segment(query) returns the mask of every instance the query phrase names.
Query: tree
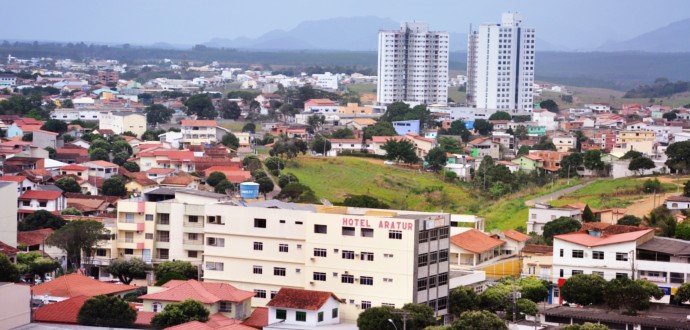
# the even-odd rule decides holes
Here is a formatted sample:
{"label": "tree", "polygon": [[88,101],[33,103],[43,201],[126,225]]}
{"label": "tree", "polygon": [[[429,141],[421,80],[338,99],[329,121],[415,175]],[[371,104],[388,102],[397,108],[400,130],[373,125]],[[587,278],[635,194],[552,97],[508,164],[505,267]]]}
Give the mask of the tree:
{"label": "tree", "polygon": [[250,171],[250,172],[260,168],[262,168],[262,164],[260,160],[254,155],[249,155],[242,159],[242,164],[245,170]]}
{"label": "tree", "polygon": [[439,145],[442,150],[447,153],[451,153],[456,154],[462,153],[462,148],[460,142],[454,138],[448,137],[439,137],[438,139]]}
{"label": "tree", "polygon": [[314,134],[325,122],[325,115],[315,114],[310,116],[309,116],[307,120],[308,129],[309,129],[311,134]]}
{"label": "tree", "polygon": [[557,113],[560,111],[557,103],[551,99],[548,99],[541,102],[540,101],[540,106],[542,109],[546,109],[550,112]]}
{"label": "tree", "polygon": [[256,181],[259,185],[259,192],[262,193],[267,193],[272,192],[274,188],[274,184],[271,178],[269,177],[265,177],[261,178]]}
{"label": "tree", "polygon": [[252,134],[255,133],[256,129],[256,124],[252,122],[245,124],[242,129],[242,132],[247,132]]}
{"label": "tree", "polygon": [[68,258],[77,268],[81,268],[82,253],[86,256],[90,256],[94,253],[98,242],[107,238],[108,231],[102,223],[96,221],[78,220],[73,220],[53,233],[46,241],[47,244],[55,246],[65,250]]}
{"label": "tree", "polygon": [[643,185],[643,191],[647,193],[657,193],[661,192],[663,187],[662,186],[661,182],[656,178],[654,179],[646,179]]}
{"label": "tree", "polygon": [[198,269],[189,262],[176,260],[177,261],[166,261],[158,265],[155,269],[154,273],[156,278],[160,278],[164,276],[169,273],[175,273],[180,274],[184,276],[188,279],[196,279],[198,275]]}
{"label": "tree", "polygon": [[288,185],[289,183],[294,182],[299,182],[299,179],[292,173],[282,173],[278,178],[278,184],[281,189]]}
{"label": "tree", "polygon": [[583,159],[581,153],[573,153],[563,157],[560,166],[559,172],[559,176],[564,178],[573,176],[577,176],[577,168],[583,164]]}
{"label": "tree", "polygon": [[33,213],[32,213],[25,217],[19,222],[18,227],[18,231],[31,231],[46,228],[51,228],[57,230],[63,227],[67,222],[62,218],[48,211],[44,210],[39,210]]}
{"label": "tree", "polygon": [[504,286],[498,286],[490,287],[482,292],[480,296],[480,305],[481,309],[492,311],[492,312],[501,310],[505,310],[511,290]]}
{"label": "tree", "polygon": [[235,191],[235,185],[227,180],[228,179],[223,179],[214,186],[214,192],[221,194],[225,194],[227,190],[234,191]]}
{"label": "tree", "polygon": [[140,170],[140,168],[138,164],[134,162],[125,162],[123,165],[124,168],[128,171],[133,173],[141,171]]}
{"label": "tree", "polygon": [[449,295],[449,299],[450,313],[457,316],[461,314],[466,311],[471,311],[479,309],[480,303],[480,299],[473,288],[463,286],[459,286],[451,290]]}
{"label": "tree", "polygon": [[10,260],[5,254],[0,254],[0,282],[19,282],[20,278],[19,270],[17,266],[13,263]]}
{"label": "tree", "polygon": [[511,120],[511,116],[509,113],[502,111],[498,111],[494,113],[489,117],[490,122],[492,120]]}
{"label": "tree", "polygon": [[326,155],[332,148],[331,142],[321,136],[318,137],[312,141],[310,148],[311,148],[312,152],[319,153],[323,155]]}
{"label": "tree", "polygon": [[517,153],[518,156],[529,154],[530,149],[529,146],[525,145],[521,145]]}
{"label": "tree", "polygon": [[609,327],[603,324],[592,323],[590,322],[586,322],[582,324],[574,324],[566,326],[563,330],[609,330]]}
{"label": "tree", "polygon": [[190,299],[188,299],[180,303],[167,304],[162,312],[154,316],[151,322],[152,326],[158,329],[162,329],[193,321],[206,322],[210,313],[200,302]]}
{"label": "tree", "polygon": [[106,161],[110,161],[109,152],[101,148],[95,148],[90,151],[89,156],[89,160],[93,161],[100,160]]}
{"label": "tree", "polygon": [[421,330],[427,327],[435,324],[436,320],[435,321],[434,311],[431,307],[425,304],[407,303],[402,307],[402,311],[407,312],[410,318],[408,319],[404,328],[412,330]]}
{"label": "tree", "polygon": [[393,127],[392,123],[385,121],[378,121],[377,123],[371,126],[367,127],[364,131],[364,139],[370,139],[374,136],[396,136],[397,134],[394,127]]}
{"label": "tree", "polygon": [[564,234],[578,231],[581,227],[580,222],[572,218],[568,217],[560,217],[545,224],[543,230],[543,236],[550,246],[551,245],[554,237],[556,235]]}
{"label": "tree", "polygon": [[83,213],[77,209],[73,207],[70,207],[66,208],[61,211],[61,215],[83,215]]}
{"label": "tree", "polygon": [[642,219],[633,215],[626,215],[622,217],[617,221],[618,226],[619,225],[636,226],[638,226],[642,223]]}
{"label": "tree", "polygon": [[299,153],[305,154],[308,150],[308,145],[303,139],[293,138],[289,140],[282,140],[275,142],[272,148],[269,152],[270,156],[284,156],[288,159],[296,158]]}
{"label": "tree", "polygon": [[[674,296],[674,301],[678,303],[681,303],[690,301],[690,282],[686,282],[679,287],[675,295]],[[3,273],[1,272],[0,272],[1,275]]]}
{"label": "tree", "polygon": [[605,164],[601,159],[601,150],[589,150],[585,152],[583,162],[585,168],[592,170],[596,172],[603,170],[605,168]]}
{"label": "tree", "polygon": [[72,100],[71,99],[67,99],[63,101],[62,102],[61,104],[62,108],[74,108],[74,105]]}
{"label": "tree", "polygon": [[118,152],[113,155],[112,163],[121,166],[125,164],[129,158],[130,154],[129,156],[126,152]]}
{"label": "tree", "polygon": [[406,140],[402,140],[388,139],[381,147],[386,153],[386,159],[390,160],[394,160],[398,162],[402,161],[406,163],[417,163],[419,159],[414,150],[414,145],[410,141]]}
{"label": "tree", "polygon": [[124,136],[128,136],[136,138],[138,137],[137,134],[131,131],[125,131],[120,135]]}
{"label": "tree", "polygon": [[281,170],[285,168],[285,161],[278,157],[269,157],[264,160],[264,165],[270,170]]}
{"label": "tree", "polygon": [[647,170],[655,168],[655,165],[653,161],[649,158],[642,156],[640,156],[632,159],[629,164],[628,169],[637,172],[639,176],[645,170]]}
{"label": "tree", "polygon": [[133,153],[133,149],[126,140],[117,140],[112,143],[112,146],[111,151],[114,153],[124,153],[128,156],[132,155]]}
{"label": "tree", "polygon": [[508,328],[504,322],[497,315],[485,310],[481,311],[468,311],[461,314],[458,320],[453,323],[450,330],[483,330],[487,329],[500,330],[507,330]]}
{"label": "tree", "polygon": [[651,306],[650,298],[661,299],[665,293],[655,284],[646,280],[632,280],[627,277],[619,277],[609,281],[605,287],[603,292],[605,301],[608,307],[614,309],[618,309],[622,308],[626,310],[625,314],[632,315],[636,315],[638,311],[647,309]]}
{"label": "tree", "polygon": [[522,298],[524,298],[537,303],[547,300],[549,293],[549,288],[550,284],[546,283],[542,280],[535,278],[527,277],[519,280],[519,290],[521,294]]}
{"label": "tree", "polygon": [[210,174],[209,175],[206,180],[206,183],[213,187],[214,187],[219,183],[224,180],[226,180],[226,176],[223,172],[215,171]]}
{"label": "tree", "polygon": [[172,280],[178,280],[185,281],[189,279],[185,276],[177,273],[166,273],[165,275],[157,279],[157,280],[154,285],[155,286],[162,286],[166,283]]}
{"label": "tree", "polygon": [[592,305],[597,305],[604,302],[604,290],[607,285],[606,279],[598,275],[588,274],[576,274],[567,279],[561,288],[561,295],[567,302],[585,306]]}
{"label": "tree", "polygon": [[47,257],[43,257],[37,253],[35,254],[39,256],[28,263],[28,272],[34,276],[37,275],[40,277],[41,281],[45,281],[46,274],[51,273],[60,268],[60,264],[57,260]]}
{"label": "tree", "polygon": [[236,150],[239,148],[239,139],[232,133],[228,132],[222,137],[221,142],[225,146],[230,148]]}
{"label": "tree", "polygon": [[65,192],[77,193],[81,192],[81,188],[80,186],[74,178],[69,176],[64,176],[56,181],[54,184]]}
{"label": "tree", "polygon": [[582,216],[582,221],[585,222],[597,222],[597,220],[593,212],[589,206],[590,205],[586,205],[583,211]]}
{"label": "tree", "polygon": [[382,202],[376,198],[368,195],[353,195],[346,198],[345,199],[342,204],[343,206],[358,207],[367,208],[388,209],[391,207],[387,204]]}
{"label": "tree", "polygon": [[313,190],[309,187],[305,185],[298,182],[291,182],[286,185],[276,197],[278,199],[286,200],[296,202],[302,201],[306,201],[311,199],[316,200]]}
{"label": "tree", "polygon": [[54,159],[56,155],[56,150],[54,148],[50,147],[47,147],[43,149],[47,151],[48,151],[50,160],[51,159]]}
{"label": "tree", "polygon": [[104,195],[109,196],[114,196],[121,197],[126,195],[127,191],[125,187],[125,179],[120,176],[114,176],[104,181],[101,190]]}
{"label": "tree", "polygon": [[656,227],[659,231],[657,235],[667,237],[673,237],[677,224],[677,222],[674,217],[666,206],[662,204],[662,205],[652,210],[648,216],[644,216],[643,220],[647,225],[651,227]]}
{"label": "tree", "polygon": [[196,115],[198,119],[212,119],[217,118],[218,114],[208,94],[197,94],[188,98],[185,103],[187,115]]}
{"label": "tree", "polygon": [[48,131],[60,134],[62,134],[66,132],[68,128],[66,123],[64,121],[53,119],[49,119],[41,126],[41,130]]}
{"label": "tree", "polygon": [[447,157],[445,151],[438,147],[430,149],[425,159],[431,169],[437,172],[445,166],[447,161]]}
{"label": "tree", "polygon": [[152,104],[144,109],[144,113],[146,114],[146,120],[149,125],[157,126],[158,124],[162,124],[169,123],[174,113],[174,110],[168,108],[161,104]]}
{"label": "tree", "polygon": [[105,327],[130,328],[132,327],[137,316],[137,312],[130,306],[128,302],[117,296],[112,296],[100,295],[88,299],[81,308],[77,316],[77,322],[82,325]]}
{"label": "tree", "polygon": [[666,150],[667,160],[665,164],[674,170],[682,172],[685,170],[690,168],[690,141],[683,141],[670,144]]}
{"label": "tree", "polygon": [[489,134],[490,134],[493,129],[493,124],[492,124],[487,121],[483,119],[476,119],[474,123],[474,128],[480,135],[485,136]]}
{"label": "tree", "polygon": [[347,128],[342,128],[337,130],[331,134],[331,137],[337,139],[350,139],[354,138],[354,133],[351,129]]}
{"label": "tree", "polygon": [[146,276],[146,272],[151,269],[142,259],[138,258],[134,258],[130,259],[114,259],[106,269],[107,272],[116,277],[124,284],[129,285],[134,278],[138,278]]}
{"label": "tree", "polygon": [[686,240],[690,240],[690,223],[686,222],[684,222],[677,225],[675,231],[675,238]]}
{"label": "tree", "polygon": [[399,322],[399,317],[393,314],[394,309],[391,307],[371,307],[360,313],[357,319],[357,326],[359,330],[375,330],[386,329],[390,327],[389,319],[394,320]]}
{"label": "tree", "polygon": [[676,113],[674,112],[667,112],[662,115],[662,118],[666,120],[667,121],[673,121],[678,117]]}
{"label": "tree", "polygon": [[226,100],[228,99],[224,99],[220,101],[219,108],[219,112],[222,118],[226,119],[230,119],[237,120],[241,115],[242,111],[237,102],[231,101]]}
{"label": "tree", "polygon": [[516,308],[517,312],[516,319],[520,320],[524,319],[526,315],[535,316],[539,311],[538,307],[536,303],[528,299],[518,299],[516,303]]}
{"label": "tree", "polygon": [[643,156],[644,155],[640,152],[634,150],[630,150],[626,152],[620,159],[632,159]]}

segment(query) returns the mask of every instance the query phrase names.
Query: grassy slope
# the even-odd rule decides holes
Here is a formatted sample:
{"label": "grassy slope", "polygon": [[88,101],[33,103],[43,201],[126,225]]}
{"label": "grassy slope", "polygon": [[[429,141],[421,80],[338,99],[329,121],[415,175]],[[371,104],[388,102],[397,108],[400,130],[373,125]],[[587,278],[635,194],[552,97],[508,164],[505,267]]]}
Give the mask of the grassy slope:
{"label": "grassy slope", "polygon": [[[551,202],[555,206],[561,206],[579,202],[588,204],[590,207],[602,209],[609,208],[623,208],[630,205],[645,195],[640,191],[645,181],[635,178],[625,178],[621,179],[610,179],[600,180],[586,187]],[[663,191],[674,191],[677,187],[671,183],[662,183]]]}
{"label": "grassy slope", "polygon": [[[295,163],[291,162],[284,171],[293,173],[305,184],[313,189],[319,198],[325,198],[332,202],[340,202],[349,195],[365,194],[378,198],[396,209],[411,209],[423,211],[434,211],[443,210],[447,212],[464,213],[476,206],[477,200],[466,189],[439,180],[434,174],[415,171],[395,166],[384,166],[382,160],[357,158],[353,157],[323,158],[315,158],[301,157]],[[429,193],[422,191],[427,187],[443,187],[442,191],[436,191]]]}

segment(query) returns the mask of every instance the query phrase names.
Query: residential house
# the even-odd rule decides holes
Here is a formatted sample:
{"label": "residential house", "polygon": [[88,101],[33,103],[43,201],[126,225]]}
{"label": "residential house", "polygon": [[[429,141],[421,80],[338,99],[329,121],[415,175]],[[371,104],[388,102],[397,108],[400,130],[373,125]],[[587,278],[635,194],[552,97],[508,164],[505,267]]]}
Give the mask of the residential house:
{"label": "residential house", "polygon": [[[331,145],[331,150],[326,154],[330,156],[335,156],[339,153],[344,151],[347,152],[359,152],[363,150],[369,151],[371,147],[371,140],[367,140],[363,145],[362,143],[362,139],[328,139]],[[323,154],[323,152],[319,152],[319,150],[311,150],[318,154]]]}
{"label": "residential house", "polygon": [[506,252],[503,247],[505,246],[505,241],[491,237],[491,236],[473,228],[461,228],[465,230],[450,237],[450,265],[451,269],[473,269],[499,261],[506,256]]}
{"label": "residential house", "polygon": [[512,163],[518,164],[519,169],[523,171],[530,172],[538,169],[544,167],[544,160],[540,157],[530,154],[524,154],[513,160],[512,159]]}
{"label": "residential house", "polygon": [[520,252],[524,247],[526,243],[530,236],[517,231],[513,229],[509,229],[493,234],[492,236],[505,242],[505,244],[503,247],[504,253],[509,254],[516,254]]}
{"label": "residential house", "polygon": [[577,208],[571,208],[555,207],[545,204],[537,204],[534,206],[529,208],[529,212],[527,222],[527,232],[531,233],[533,232],[541,235],[543,232],[543,228],[545,224],[561,217],[569,217],[579,221],[581,221],[581,211]]}
{"label": "residential house", "polygon": [[99,130],[107,129],[111,130],[116,134],[121,134],[124,132],[128,131],[133,133],[140,137],[147,129],[147,125],[146,116],[143,114],[131,111],[110,111],[108,112],[103,112],[99,113]]}
{"label": "residential house", "polygon": [[570,152],[563,152],[548,150],[531,150],[529,154],[530,156],[534,156],[540,158],[543,162],[542,169],[549,172],[557,172],[560,168],[560,164],[563,158],[564,157],[570,154]]}
{"label": "residential house", "polygon": [[149,169],[140,173],[146,173],[147,177],[159,183],[166,177],[174,174],[175,170],[171,168],[151,168]]}
{"label": "residential house", "polygon": [[388,140],[393,140],[400,141],[404,139],[404,137],[402,136],[372,136],[371,145],[371,150],[373,150],[373,153],[379,155],[385,155],[386,151],[381,148]]}
{"label": "residential house", "polygon": [[51,281],[40,284],[32,287],[32,298],[42,301],[46,304],[62,301],[71,298],[81,296],[91,297],[99,295],[116,295],[122,297],[126,294],[135,291],[138,287],[129,285],[108,283],[96,280],[81,274],[74,273],[68,274],[58,277]]}
{"label": "residential house", "polygon": [[181,142],[184,146],[189,145],[204,145],[217,143],[218,141],[216,133],[217,122],[214,120],[181,120],[181,132],[183,136]]}
{"label": "residential house", "polygon": [[410,133],[417,135],[421,134],[420,133],[420,120],[407,120],[403,121],[393,121],[392,124],[395,130],[398,135],[404,136]]}
{"label": "residential house", "polygon": [[196,171],[193,161],[196,158],[194,152],[186,150],[176,150],[158,149],[160,150],[146,151],[141,151],[134,156],[134,159],[139,166],[141,171],[145,172],[151,169],[157,168],[164,169],[172,169],[187,172],[192,172]]}
{"label": "residential house", "polygon": [[19,231],[16,236],[17,246],[20,249],[24,252],[31,252],[35,251],[52,258],[58,259],[62,265],[66,266],[66,252],[60,248],[46,243],[48,237],[53,234],[54,230],[51,228],[45,228],[31,231]]}
{"label": "residential house", "polygon": [[251,172],[240,169],[236,167],[226,166],[213,166],[203,171],[206,178],[213,172],[218,172],[223,173],[228,181],[232,183],[239,183],[251,180]]}
{"label": "residential house", "polygon": [[339,107],[337,102],[327,99],[309,99],[304,104],[304,112],[309,113],[327,114],[338,113],[339,111]]}
{"label": "residential house", "polygon": [[552,142],[556,147],[557,151],[562,152],[568,152],[576,148],[577,140],[575,136],[565,135],[556,135],[551,138]]}
{"label": "residential house", "polygon": [[541,245],[527,244],[521,250],[523,266],[522,267],[524,276],[537,277],[543,280],[552,281],[553,255],[553,246]]}
{"label": "residential house", "polygon": [[89,161],[88,148],[84,148],[69,144],[68,144],[61,148],[57,148],[55,155],[55,160],[70,164],[78,164],[83,163]]}
{"label": "residential house", "polygon": [[423,159],[428,153],[432,149],[437,146],[437,141],[432,139],[426,138],[414,133],[407,133],[404,137],[411,142],[412,142],[415,148],[415,151],[418,157]]}
{"label": "residential house", "polygon": [[183,175],[181,173],[175,176],[168,176],[163,179],[160,183],[160,187],[180,188],[187,189],[198,189],[199,179],[190,175]]}
{"label": "residential house", "polygon": [[483,159],[485,156],[489,156],[494,159],[499,159],[500,153],[499,143],[494,142],[490,137],[481,137],[468,142],[467,146],[470,151],[470,155],[475,158],[479,159]]}
{"label": "residential house", "polygon": [[340,299],[331,292],[308,290],[289,288],[282,288],[267,305],[268,309],[268,325],[263,329],[282,329],[286,326],[305,328],[309,328],[340,323]]}
{"label": "residential house", "polygon": [[66,200],[61,192],[51,191],[30,190],[23,193],[18,199],[18,214],[22,219],[24,214],[31,214],[38,210],[44,210],[52,213],[59,214],[61,210],[66,209]]}
{"label": "residential house", "polygon": [[654,131],[648,130],[646,131],[619,131],[616,138],[616,145],[615,149],[618,149],[618,151],[612,149],[612,153],[624,153],[630,150],[635,150],[647,155],[651,155],[653,152],[653,147],[656,140],[656,135]]}
{"label": "residential house", "polygon": [[11,176],[0,176],[0,182],[15,182],[16,184],[17,192],[18,196],[22,194],[27,191],[34,190],[36,189],[37,185],[36,183],[30,180],[25,176],[18,175],[16,176]]}
{"label": "residential house", "polygon": [[94,161],[90,161],[83,164],[83,166],[89,166],[88,175],[90,177],[99,177],[107,180],[113,176],[118,175],[119,166],[113,163],[101,160],[96,160]]}
{"label": "residential house", "polygon": [[669,210],[679,210],[690,209],[690,197],[680,196],[670,196],[672,197],[667,197],[664,202],[664,203]]}
{"label": "residential house", "polygon": [[368,106],[361,106],[357,103],[347,103],[347,105],[338,107],[338,113],[345,114],[370,114],[374,113],[374,109],[372,107]]}
{"label": "residential house", "polygon": [[183,136],[182,132],[177,132],[169,131],[158,136],[160,140],[161,143],[169,143],[171,147],[171,148],[178,149],[183,138]]}
{"label": "residential house", "polygon": [[37,147],[44,149],[49,147],[53,149],[57,149],[58,147],[57,140],[58,134],[50,131],[46,131],[39,129],[33,131],[32,136],[32,144]]}
{"label": "residential house", "polygon": [[130,179],[125,185],[125,187],[129,193],[133,193],[135,194],[152,189],[158,187],[158,183],[148,177],[146,173],[138,172],[134,173],[130,173],[126,176]]}
{"label": "residential house", "polygon": [[69,164],[71,165],[64,166],[60,168],[60,175],[66,176],[64,175],[67,175],[74,176],[82,180],[87,180],[89,176],[89,172],[90,168],[87,166],[76,164]]}

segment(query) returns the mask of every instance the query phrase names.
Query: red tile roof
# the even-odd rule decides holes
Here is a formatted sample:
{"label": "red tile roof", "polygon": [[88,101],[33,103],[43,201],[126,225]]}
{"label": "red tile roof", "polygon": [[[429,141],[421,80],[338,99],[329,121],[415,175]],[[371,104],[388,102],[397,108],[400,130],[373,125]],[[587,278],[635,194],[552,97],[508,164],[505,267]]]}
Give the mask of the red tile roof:
{"label": "red tile roof", "polygon": [[195,181],[194,177],[188,176],[166,176],[161,182],[162,185],[188,185]]}
{"label": "red tile roof", "polygon": [[504,231],[503,232],[503,233],[506,237],[519,242],[523,242],[527,241],[530,237],[530,236],[517,231],[513,229],[509,229]]}
{"label": "red tile roof", "polygon": [[171,168],[152,168],[143,172],[150,174],[169,174],[174,172],[175,170]]}
{"label": "red tile roof", "polygon": [[76,324],[79,311],[84,304],[90,297],[84,295],[80,295],[58,302],[42,306],[35,310],[34,315],[34,321],[38,322],[53,323],[59,323]]}
{"label": "red tile roof", "polygon": [[21,183],[28,178],[24,176],[18,176],[6,175],[2,175],[4,176],[0,176],[0,181],[12,181],[17,183]]}
{"label": "red tile roof", "polygon": [[140,326],[148,328],[150,327],[153,317],[159,313],[142,311],[137,311],[137,316],[134,325]]}
{"label": "red tile roof", "polygon": [[326,303],[328,299],[332,297],[337,300],[340,299],[331,292],[308,290],[288,288],[281,288],[276,295],[267,305],[271,307],[281,307],[305,310],[317,310]]}
{"label": "red tile roof", "polygon": [[201,302],[207,304],[215,303],[221,301],[242,302],[256,295],[252,292],[246,291],[238,289],[231,285],[226,283],[199,282],[195,280],[182,281],[178,280],[168,281],[164,286],[167,290],[145,295],[139,297],[139,299],[150,300],[173,301],[183,301],[190,298]]}
{"label": "red tile roof", "polygon": [[26,192],[19,197],[19,200],[30,200],[34,199],[44,201],[54,200],[60,197],[62,194],[61,192],[51,191],[30,190]]}
{"label": "red tile roof", "polygon": [[649,233],[655,231],[652,229],[646,229],[642,230],[600,237],[594,236],[584,232],[578,232],[553,236],[558,239],[584,246],[591,247],[607,245],[633,241],[638,239]]}
{"label": "red tile roof", "polygon": [[91,161],[84,163],[84,166],[95,165],[95,166],[106,167],[113,167],[117,168],[119,166],[113,163],[101,160],[94,160],[96,161]]}
{"label": "red tile roof", "polygon": [[60,168],[60,170],[69,171],[84,171],[89,169],[89,167],[81,165],[75,164],[69,164],[71,165],[67,165]]}
{"label": "red tile roof", "polygon": [[553,246],[541,245],[532,244],[528,244],[523,247],[522,252],[523,253],[527,253],[546,254],[552,254],[553,250]]}
{"label": "red tile roof", "polygon": [[42,130],[40,129],[32,131],[35,132],[33,133],[38,132],[40,133],[56,136],[60,134],[54,132]]}
{"label": "red tile roof", "polygon": [[9,255],[7,256],[15,254],[20,251],[20,250],[16,248],[4,243],[5,242],[0,241],[0,254]]}
{"label": "red tile roof", "polygon": [[470,229],[457,235],[455,235],[450,238],[452,244],[474,253],[481,253],[506,243],[503,240],[495,239],[484,233],[475,229]]}
{"label": "red tile roof", "polygon": [[26,246],[31,246],[38,245],[42,244],[44,239],[51,235],[55,231],[50,228],[41,229],[30,231],[21,231],[17,232],[17,243]]}
{"label": "red tile roof", "polygon": [[252,313],[242,324],[248,326],[258,329],[263,329],[263,327],[267,326],[269,318],[268,312],[268,308],[264,307],[256,307]]}
{"label": "red tile roof", "polygon": [[217,122],[214,120],[181,120],[181,125],[184,126],[198,126],[209,127],[213,127],[217,126]]}
{"label": "red tile roof", "polygon": [[83,275],[75,274],[67,274],[59,277],[51,281],[33,287],[33,295],[45,295],[57,297],[75,297],[80,295],[93,296],[104,294],[106,295],[134,290],[138,287],[129,285],[108,283],[95,280]]}

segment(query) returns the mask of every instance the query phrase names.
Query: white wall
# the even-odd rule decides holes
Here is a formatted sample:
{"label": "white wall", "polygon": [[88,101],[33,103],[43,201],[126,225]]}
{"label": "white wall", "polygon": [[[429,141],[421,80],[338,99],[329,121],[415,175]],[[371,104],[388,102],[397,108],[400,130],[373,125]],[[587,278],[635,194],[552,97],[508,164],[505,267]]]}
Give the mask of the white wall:
{"label": "white wall", "polygon": [[13,247],[17,247],[17,197],[18,199],[17,190],[17,184],[14,182],[0,182],[0,241]]}

